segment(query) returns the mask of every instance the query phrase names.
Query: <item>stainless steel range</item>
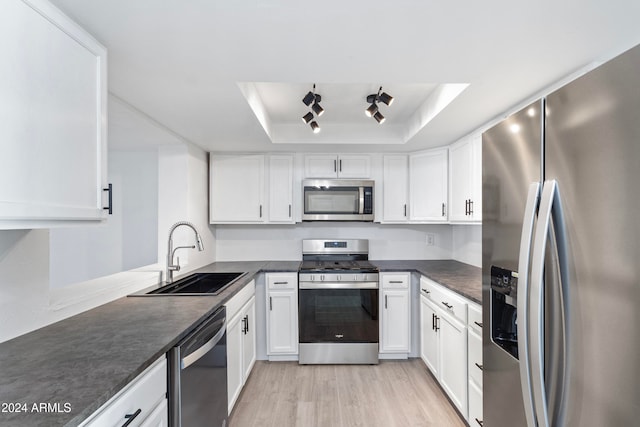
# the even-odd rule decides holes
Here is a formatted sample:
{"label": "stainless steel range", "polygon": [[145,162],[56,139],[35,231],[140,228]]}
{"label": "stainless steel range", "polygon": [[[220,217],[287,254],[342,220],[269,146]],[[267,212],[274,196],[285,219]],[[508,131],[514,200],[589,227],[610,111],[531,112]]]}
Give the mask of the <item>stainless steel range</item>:
{"label": "stainless steel range", "polygon": [[299,272],[299,364],[377,364],[379,335],[378,316],[379,287],[378,282],[378,269],[368,262],[368,240],[303,240],[303,260]]}

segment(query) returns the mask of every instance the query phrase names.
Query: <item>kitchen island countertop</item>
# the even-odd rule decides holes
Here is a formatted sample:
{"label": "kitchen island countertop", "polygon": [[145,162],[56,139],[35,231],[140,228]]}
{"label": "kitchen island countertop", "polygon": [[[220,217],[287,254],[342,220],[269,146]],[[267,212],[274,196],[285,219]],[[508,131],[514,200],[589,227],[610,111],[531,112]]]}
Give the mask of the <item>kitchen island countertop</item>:
{"label": "kitchen island countertop", "polygon": [[[184,337],[207,317],[226,302],[261,272],[276,272],[297,271],[300,261],[253,261],[249,262],[216,262],[189,273],[202,272],[247,271],[247,275],[217,296],[180,296],[124,297],[10,340],[0,344],[0,403],[27,403],[28,412],[0,412],[0,426],[77,426]],[[481,296],[480,269],[455,261],[379,261],[371,260],[382,271],[412,271],[424,275],[477,302]],[[32,411],[33,405],[42,403],[59,404],[60,411],[53,412]]]}

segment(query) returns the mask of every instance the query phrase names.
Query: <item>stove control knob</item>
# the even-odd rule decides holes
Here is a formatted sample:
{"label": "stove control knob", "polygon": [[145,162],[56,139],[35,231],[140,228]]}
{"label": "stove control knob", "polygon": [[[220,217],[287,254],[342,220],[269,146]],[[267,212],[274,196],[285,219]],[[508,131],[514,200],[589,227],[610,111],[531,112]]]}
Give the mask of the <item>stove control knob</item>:
{"label": "stove control knob", "polygon": [[321,275],[320,278],[321,281],[324,281],[325,277],[324,275]]}
{"label": "stove control knob", "polygon": [[341,280],[341,276],[339,275],[337,275],[337,281],[340,281]]}
{"label": "stove control knob", "polygon": [[314,275],[310,275],[310,281],[314,281],[315,276]]}

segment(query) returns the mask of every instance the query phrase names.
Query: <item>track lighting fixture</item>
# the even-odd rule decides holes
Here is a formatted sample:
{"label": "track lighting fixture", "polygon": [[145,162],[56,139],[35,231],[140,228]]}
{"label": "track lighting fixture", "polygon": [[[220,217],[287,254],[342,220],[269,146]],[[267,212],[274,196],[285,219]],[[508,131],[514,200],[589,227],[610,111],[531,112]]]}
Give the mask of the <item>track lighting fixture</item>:
{"label": "track lighting fixture", "polygon": [[305,124],[307,124],[312,121],[314,117],[313,113],[309,112],[303,116],[302,119]]}
{"label": "track lighting fixture", "polygon": [[393,103],[394,99],[393,97],[389,95],[385,92],[384,91],[381,95],[380,93],[379,99],[380,101],[389,106]]}
{"label": "track lighting fixture", "polygon": [[385,121],[385,117],[379,112],[378,106],[378,102],[381,102],[387,105],[391,105],[394,99],[394,98],[385,92],[382,92],[382,85],[379,89],[377,94],[371,94],[366,97],[366,101],[369,105],[365,110],[365,114],[369,117],[373,117],[380,125]]}
{"label": "track lighting fixture", "polygon": [[303,97],[302,102],[307,106],[311,106],[313,113],[310,111],[302,117],[303,123],[309,123],[314,133],[318,133],[320,130],[320,126],[316,121],[312,121],[315,113],[316,117],[320,117],[324,112],[324,110],[320,103],[322,99],[321,95],[315,93],[316,85],[313,85],[313,90],[309,92]]}
{"label": "track lighting fixture", "polygon": [[324,113],[324,110],[317,101],[312,105],[312,109],[315,114],[319,117]]}
{"label": "track lighting fixture", "polygon": [[376,102],[372,102],[370,106],[365,110],[365,114],[369,117],[371,117],[378,112],[378,108]]}

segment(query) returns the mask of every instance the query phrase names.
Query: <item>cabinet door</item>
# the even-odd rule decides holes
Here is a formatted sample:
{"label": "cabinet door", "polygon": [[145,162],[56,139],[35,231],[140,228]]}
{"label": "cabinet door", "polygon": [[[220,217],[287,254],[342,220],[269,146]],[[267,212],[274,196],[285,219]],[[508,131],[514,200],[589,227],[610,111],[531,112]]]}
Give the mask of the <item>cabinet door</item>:
{"label": "cabinet door", "polygon": [[371,178],[371,158],[367,155],[338,155],[338,177],[343,178]]}
{"label": "cabinet door", "polygon": [[438,325],[440,329],[440,383],[463,416],[467,418],[467,388],[468,384],[467,369],[467,330],[466,326],[441,311],[438,315]]}
{"label": "cabinet door", "polygon": [[449,150],[450,159],[449,170],[450,180],[449,178],[450,188],[449,217],[450,221],[470,221],[471,219],[468,214],[467,201],[471,199],[472,152],[471,140],[467,139],[451,146]]}
{"label": "cabinet door", "polygon": [[408,218],[408,199],[408,159],[406,155],[386,155],[383,159],[383,209],[382,222],[406,222]]}
{"label": "cabinet door", "polygon": [[474,383],[470,383],[469,388],[469,415],[468,420],[469,426],[474,427],[483,427],[483,409],[482,392]]}
{"label": "cabinet door", "polygon": [[290,155],[271,155],[269,159],[269,221],[274,222],[280,222],[293,223],[293,157]]}
{"label": "cabinet door", "polygon": [[102,189],[106,187],[107,167],[107,50],[90,35],[47,1],[2,1],[0,8],[0,50],[0,92],[2,99],[2,123],[0,130],[2,153],[0,157],[0,229],[52,227],[74,221],[98,221],[105,218],[106,197]]}
{"label": "cabinet door", "polygon": [[227,375],[228,397],[228,413],[230,414],[243,386],[243,373],[244,375],[242,347],[244,339],[243,324],[243,319],[244,313],[240,311],[227,325]]}
{"label": "cabinet door", "polygon": [[263,210],[264,178],[264,169],[265,157],[261,155],[243,155],[223,156],[211,155],[210,160],[210,223],[227,222],[263,222],[266,214]]}
{"label": "cabinet door", "polygon": [[402,353],[408,353],[410,350],[410,313],[409,292],[407,288],[402,290],[386,290],[382,292],[383,296],[381,299],[382,311],[381,327],[382,331],[381,336],[382,340],[381,345],[381,352]]}
{"label": "cabinet door", "polygon": [[160,402],[152,412],[142,423],[140,427],[168,427],[168,408],[167,399],[165,398]]}
{"label": "cabinet door", "polygon": [[410,211],[409,219],[413,221],[446,222],[447,218],[446,207],[448,195],[447,188],[448,172],[448,149],[438,149],[410,156],[409,177]]}
{"label": "cabinet door", "polygon": [[472,164],[471,187],[471,212],[470,216],[473,221],[482,221],[482,134],[472,136],[472,153],[471,160]]}
{"label": "cabinet door", "polygon": [[298,354],[298,327],[297,322],[298,314],[297,293],[293,290],[278,290],[276,291],[268,291],[267,311],[268,317],[268,355],[289,354]]}
{"label": "cabinet door", "polygon": [[336,154],[325,154],[323,155],[307,155],[304,157],[305,167],[305,178],[333,178],[337,177],[338,165],[338,160]]}
{"label": "cabinet door", "polygon": [[421,342],[421,358],[437,379],[439,373],[438,368],[439,346],[439,335],[435,328],[436,320],[436,312],[428,301],[427,298],[422,295],[420,297],[420,310]]}
{"label": "cabinet door", "polygon": [[478,386],[482,386],[482,372],[483,368],[482,353],[482,337],[470,329],[468,329],[468,366],[469,380],[475,382]]}
{"label": "cabinet door", "polygon": [[255,313],[255,297],[252,297],[243,311],[245,318],[245,331],[243,337],[243,384],[248,377],[254,365],[256,358],[256,339],[255,328],[256,324]]}

